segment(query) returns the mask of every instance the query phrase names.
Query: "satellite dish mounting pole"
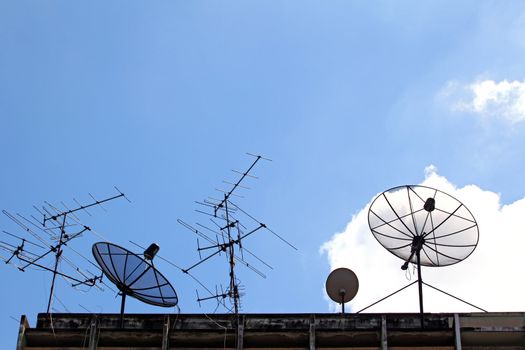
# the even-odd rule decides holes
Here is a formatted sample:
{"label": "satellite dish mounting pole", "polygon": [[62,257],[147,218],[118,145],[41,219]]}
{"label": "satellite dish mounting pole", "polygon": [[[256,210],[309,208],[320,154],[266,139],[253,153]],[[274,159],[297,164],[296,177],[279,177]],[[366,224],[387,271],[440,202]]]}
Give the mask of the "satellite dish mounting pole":
{"label": "satellite dish mounting pole", "polygon": [[121,304],[120,315],[120,321],[119,319],[120,328],[123,328],[123,318],[125,306],[126,294],[125,292],[122,292]]}
{"label": "satellite dish mounting pole", "polygon": [[419,301],[420,313],[420,318],[421,328],[423,328],[424,319],[423,315],[424,311],[423,306],[423,294],[422,285],[423,285],[421,269],[421,262],[420,253],[425,243],[425,234],[423,234],[414,236],[411,245],[411,253],[409,257],[406,261],[401,268],[403,270],[407,270],[410,262],[415,254],[418,276],[418,280],[417,278],[418,286]]}
{"label": "satellite dish mounting pole", "polygon": [[425,327],[424,326],[424,322],[423,299],[423,294],[422,285],[423,283],[421,275],[420,249],[419,248],[416,252],[417,263],[418,275],[418,282],[419,298],[420,314],[420,318],[421,328]]}
{"label": "satellite dish mounting pole", "polygon": [[341,298],[342,314],[346,313],[345,312],[345,296],[346,292],[345,289],[341,289],[340,292]]}
{"label": "satellite dish mounting pole", "polygon": [[54,290],[54,287],[57,274],[58,270],[58,266],[59,262],[62,252],[61,245],[62,247],[65,231],[66,218],[67,214],[64,214],[63,217],[62,223],[60,229],[60,237],[59,242],[55,249],[56,250],[55,255],[55,265],[54,265],[52,281],[51,286],[47,309],[47,313],[49,313],[51,307]]}

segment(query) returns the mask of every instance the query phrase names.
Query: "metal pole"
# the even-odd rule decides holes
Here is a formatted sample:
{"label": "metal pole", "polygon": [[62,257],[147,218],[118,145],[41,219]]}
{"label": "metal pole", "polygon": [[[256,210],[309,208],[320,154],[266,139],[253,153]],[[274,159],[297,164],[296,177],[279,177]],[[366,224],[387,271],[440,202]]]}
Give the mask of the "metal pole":
{"label": "metal pole", "polygon": [[344,301],[345,293],[343,292],[339,293],[341,294],[341,300],[342,310],[342,314],[346,313],[345,312],[345,307],[344,303],[345,305]]}
{"label": "metal pole", "polygon": [[62,224],[60,228],[61,232],[59,241],[56,254],[56,258],[55,265],[53,271],[53,275],[48,303],[47,309],[47,313],[51,312],[50,311],[53,295],[54,291],[54,287],[58,269],[58,265],[61,255],[62,252],[61,247],[63,243],[63,238],[65,231],[65,226],[66,218],[67,214],[64,214]]}
{"label": "metal pole", "polygon": [[423,283],[421,275],[420,251],[420,249],[419,248],[416,252],[417,261],[418,273],[418,280],[419,298],[420,314],[420,318],[421,328],[424,328],[424,319],[423,312],[424,314],[423,307],[423,296],[422,285]]}
{"label": "metal pole", "polygon": [[235,258],[234,254],[235,254],[234,246],[235,242],[232,240],[231,235],[229,214],[228,207],[227,195],[225,195],[224,198],[225,213],[226,219],[227,230],[228,242],[229,258],[230,270],[229,274],[230,276],[230,291],[233,293],[234,307],[235,314],[238,316],[239,302],[239,298],[238,287],[235,280],[235,273],[234,269],[235,265]]}
{"label": "metal pole", "polygon": [[121,308],[120,313],[120,328],[123,328],[123,317],[125,305],[126,293],[122,292]]}
{"label": "metal pole", "polygon": [[456,312],[454,315],[454,341],[455,345],[454,349],[456,350],[460,350],[462,349],[461,338],[461,331],[459,315]]}
{"label": "metal pole", "polygon": [[386,315],[382,315],[381,318],[381,350],[388,350],[388,343],[387,328],[387,324]]}

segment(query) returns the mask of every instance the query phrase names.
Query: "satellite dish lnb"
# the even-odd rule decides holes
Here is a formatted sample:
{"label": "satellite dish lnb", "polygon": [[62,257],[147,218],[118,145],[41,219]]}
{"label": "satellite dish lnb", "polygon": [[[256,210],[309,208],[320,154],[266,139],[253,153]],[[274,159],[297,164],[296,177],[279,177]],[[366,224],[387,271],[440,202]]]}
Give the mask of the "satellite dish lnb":
{"label": "satellite dish lnb", "polygon": [[153,259],[160,249],[160,248],[156,243],[152,243],[144,252],[143,254],[145,258],[146,259],[152,261]]}
{"label": "satellite dish lnb", "polygon": [[326,281],[326,291],[329,297],[334,301],[342,305],[342,313],[344,313],[344,304],[350,301],[354,298],[358,291],[359,287],[359,283],[358,279],[356,275],[352,270],[345,268],[339,268],[332,271],[329,275]]}

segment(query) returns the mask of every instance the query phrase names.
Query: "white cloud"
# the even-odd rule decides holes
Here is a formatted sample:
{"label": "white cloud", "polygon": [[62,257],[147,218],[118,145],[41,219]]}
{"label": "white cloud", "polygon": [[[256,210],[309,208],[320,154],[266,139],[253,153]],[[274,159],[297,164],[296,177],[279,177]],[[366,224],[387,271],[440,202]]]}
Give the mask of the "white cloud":
{"label": "white cloud", "polygon": [[[489,311],[510,311],[525,310],[525,278],[523,274],[525,239],[522,217],[525,212],[525,198],[507,205],[501,205],[499,194],[471,185],[458,188],[443,176],[438,175],[436,167],[430,166],[425,169],[426,177],[422,184],[439,189],[459,199],[470,209],[479,224],[480,238],[476,250],[465,260],[455,265],[444,267],[422,267],[422,280],[452,294]],[[367,216],[369,203],[353,217],[343,232],[335,234],[332,239],[322,245],[321,251],[327,255],[331,268],[348,267],[358,275],[360,286],[358,294],[350,303],[351,309],[355,312],[374,302],[409,283],[400,267],[404,262],[391,254],[378,243],[369,230]],[[366,312],[419,312],[417,285],[414,285],[367,310]],[[477,310],[454,299],[424,286],[424,310],[430,312],[471,312]],[[416,278],[414,273],[412,281]]]}
{"label": "white cloud", "polygon": [[442,91],[440,96],[456,99],[452,104],[453,110],[473,113],[482,116],[505,120],[511,123],[516,123],[525,121],[525,81],[520,81],[516,80],[512,81],[503,80],[499,82],[489,80],[481,80],[470,84],[462,85],[455,81],[448,82]]}

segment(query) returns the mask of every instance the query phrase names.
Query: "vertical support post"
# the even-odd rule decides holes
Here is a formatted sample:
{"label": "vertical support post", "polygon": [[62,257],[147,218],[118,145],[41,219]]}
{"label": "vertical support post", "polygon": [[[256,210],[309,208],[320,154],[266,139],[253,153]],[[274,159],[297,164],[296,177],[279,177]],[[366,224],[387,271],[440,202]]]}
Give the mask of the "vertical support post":
{"label": "vertical support post", "polygon": [[229,286],[230,293],[230,297],[232,297],[234,301],[234,310],[236,315],[238,315],[239,303],[239,293],[238,288],[235,277],[235,273],[234,269],[235,265],[235,255],[234,242],[231,237],[231,231],[229,215],[228,204],[228,198],[225,193],[224,200],[225,212],[227,233],[228,239],[228,247],[230,270],[229,274],[230,276],[230,288]]}
{"label": "vertical support post", "polygon": [[388,350],[387,333],[387,326],[386,315],[382,315],[381,318],[381,350]]}
{"label": "vertical support post", "polygon": [[165,315],[163,329],[162,348],[162,350],[169,350],[169,336],[170,324],[170,320],[169,315]]}
{"label": "vertical support post", "polygon": [[422,285],[423,283],[421,275],[420,251],[420,249],[419,248],[416,252],[417,261],[418,275],[418,284],[419,296],[420,316],[420,322],[421,328],[424,328],[424,319],[423,300],[423,296]]}
{"label": "vertical support post", "polygon": [[65,231],[65,227],[67,214],[63,214],[63,220],[60,229],[61,233],[60,234],[60,238],[57,246],[57,250],[55,254],[55,263],[53,272],[53,276],[51,286],[47,309],[47,313],[49,313],[51,308],[52,300],[53,296],[56,277],[57,276],[58,266],[62,252],[61,245],[62,247]]}
{"label": "vertical support post", "polygon": [[245,322],[244,316],[242,316],[237,318],[237,350],[242,350],[244,349],[243,345],[244,325],[244,320]]}
{"label": "vertical support post", "polygon": [[345,301],[344,303],[345,295],[345,291],[343,290],[340,292],[341,298],[342,314],[346,313],[345,312]]}
{"label": "vertical support post", "polygon": [[88,349],[91,350],[96,350],[97,348],[98,339],[97,334],[97,320],[95,315],[94,315],[91,320],[90,327],[89,336],[89,340]]}
{"label": "vertical support post", "polygon": [[315,315],[312,315],[310,319],[309,336],[309,350],[315,350],[316,337],[315,334]]}
{"label": "vertical support post", "polygon": [[121,308],[120,313],[120,328],[123,328],[124,322],[123,318],[125,306],[126,293],[122,292]]}
{"label": "vertical support post", "polygon": [[22,315],[21,317],[17,342],[16,350],[22,350],[24,349],[26,345],[26,341],[25,332],[28,327],[29,329],[29,324],[25,315]]}
{"label": "vertical support post", "polygon": [[460,350],[462,349],[461,338],[461,331],[459,315],[456,312],[454,315],[454,340],[455,350]]}

